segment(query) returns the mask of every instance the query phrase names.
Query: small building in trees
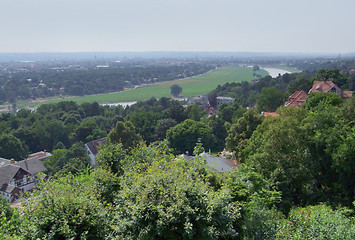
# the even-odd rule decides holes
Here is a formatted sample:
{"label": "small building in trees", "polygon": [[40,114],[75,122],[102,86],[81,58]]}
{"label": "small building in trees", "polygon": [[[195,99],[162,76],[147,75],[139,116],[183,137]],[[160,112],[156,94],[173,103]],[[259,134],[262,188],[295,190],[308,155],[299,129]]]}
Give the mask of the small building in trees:
{"label": "small building in trees", "polygon": [[41,161],[48,159],[52,154],[48,152],[44,151],[40,151],[40,152],[33,153],[28,155],[27,160],[35,158],[39,159]]}
{"label": "small building in trees", "polygon": [[191,105],[196,103],[200,103],[203,108],[207,108],[208,106],[208,96],[206,95],[198,95],[200,96],[196,96],[190,99],[189,98],[188,104]]}
{"label": "small building in trees", "polygon": [[339,95],[342,99],[346,99],[351,97],[352,95],[352,91],[344,91],[331,81],[314,81],[313,84],[312,88],[309,90],[308,94],[315,92],[328,93],[335,93]]}
{"label": "small building in trees", "polygon": [[[46,169],[38,158],[32,158],[16,162],[15,160],[2,159],[0,167],[0,196],[9,202],[13,202],[20,197],[27,191],[31,191],[36,185],[39,180],[37,174],[42,173],[47,170]],[[45,177],[44,173],[42,177]]]}
{"label": "small building in trees", "polygon": [[[199,155],[199,156],[205,159],[207,165],[216,171],[220,172],[221,171],[237,170],[237,165],[235,160],[229,159],[225,158],[227,157],[221,156],[219,157],[213,156],[205,152],[204,152]],[[188,161],[191,161],[197,157],[188,155],[188,151],[187,154],[183,154],[179,156],[181,157]]]}
{"label": "small building in trees", "polygon": [[269,117],[275,117],[280,116],[280,114],[273,112],[263,112],[265,111],[261,112],[261,114],[264,118]]}
{"label": "small building in trees", "polygon": [[303,91],[298,91],[294,92],[290,97],[289,95],[289,102],[288,100],[285,104],[285,107],[292,106],[296,107],[300,107],[306,100],[308,95],[302,90]]}
{"label": "small building in trees", "polygon": [[229,97],[219,96],[215,99],[217,99],[217,107],[224,103],[229,104],[233,103],[235,100],[235,98]]}
{"label": "small building in trees", "polygon": [[106,138],[102,138],[100,139],[94,140],[87,143],[85,143],[85,148],[88,153],[88,154],[90,158],[90,165],[93,166],[95,165],[96,161],[96,156],[98,152],[100,146],[106,143]]}

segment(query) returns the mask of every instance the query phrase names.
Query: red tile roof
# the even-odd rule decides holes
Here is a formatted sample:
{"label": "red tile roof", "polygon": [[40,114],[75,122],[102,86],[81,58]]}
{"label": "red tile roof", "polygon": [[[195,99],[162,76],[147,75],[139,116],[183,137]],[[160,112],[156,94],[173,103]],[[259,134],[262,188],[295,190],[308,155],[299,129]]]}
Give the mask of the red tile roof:
{"label": "red tile roof", "polygon": [[302,105],[306,100],[307,96],[307,95],[303,90],[301,91],[297,91],[290,96],[288,102],[286,102],[285,107],[290,106],[298,107]]}
{"label": "red tile roof", "polygon": [[331,81],[314,81],[313,84],[312,88],[310,89],[308,93],[319,92],[325,93],[329,92],[333,92],[337,94],[343,99],[349,98],[352,96],[352,92],[350,91],[344,91]]}
{"label": "red tile roof", "polygon": [[280,115],[274,112],[262,112],[262,115],[265,117],[271,116],[272,117],[280,116]]}

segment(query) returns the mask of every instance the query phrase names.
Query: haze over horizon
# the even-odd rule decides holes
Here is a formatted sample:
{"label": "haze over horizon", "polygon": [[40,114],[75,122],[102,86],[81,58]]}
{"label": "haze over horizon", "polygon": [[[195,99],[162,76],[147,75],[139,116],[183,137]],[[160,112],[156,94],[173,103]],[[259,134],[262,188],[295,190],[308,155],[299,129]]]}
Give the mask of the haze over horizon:
{"label": "haze over horizon", "polygon": [[53,0],[49,1],[41,0],[0,0],[0,18],[1,36],[0,53],[19,52],[151,52],[160,51],[217,52],[326,53],[355,53],[354,34],[355,15],[351,12],[355,9],[355,0],[317,0],[309,1],[303,0],[293,1],[271,0],[267,1],[259,0],[250,1],[232,0],[213,0],[209,1],[195,0],[132,0],[128,1],[118,0],[107,0],[103,1],[95,0],[86,1],[80,0]]}

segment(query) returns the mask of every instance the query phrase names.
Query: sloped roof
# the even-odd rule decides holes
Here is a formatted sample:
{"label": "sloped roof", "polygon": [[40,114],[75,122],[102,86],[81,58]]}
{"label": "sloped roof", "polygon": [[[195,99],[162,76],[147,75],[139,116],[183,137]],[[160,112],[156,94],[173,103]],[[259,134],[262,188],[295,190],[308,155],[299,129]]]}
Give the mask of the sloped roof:
{"label": "sloped roof", "polygon": [[52,154],[47,152],[41,151],[39,152],[38,152],[31,154],[26,158],[29,159],[36,158],[42,160],[43,160],[51,156]]}
{"label": "sloped roof", "polygon": [[354,92],[350,91],[343,91],[344,97],[345,98],[351,98],[352,97],[352,93]]}
{"label": "sloped roof", "polygon": [[[204,158],[206,160],[206,164],[217,171],[221,171],[236,170],[237,168],[233,160],[231,160],[221,157],[215,157],[211,155],[206,153],[203,153],[199,155]],[[180,156],[188,161],[190,161],[196,158],[196,156],[189,156],[185,154],[181,154]]]}
{"label": "sloped roof", "polygon": [[303,104],[306,100],[308,95],[303,90],[301,91],[297,91],[293,93],[293,94],[289,96],[289,100],[285,105],[285,107],[289,106],[293,106],[298,107]]}
{"label": "sloped roof", "polygon": [[36,158],[32,158],[32,159],[23,160],[12,164],[18,166],[27,171],[32,175],[36,175],[37,173],[46,171],[46,169],[43,165],[40,160]]}
{"label": "sloped roof", "polygon": [[334,87],[339,90],[341,91],[341,89],[335,84],[331,81],[314,81],[313,84],[312,88],[309,90],[308,94],[315,92],[321,92],[325,93],[328,92]]}
{"label": "sloped roof", "polygon": [[102,138],[100,139],[94,140],[85,144],[90,150],[93,154],[94,155],[96,156],[98,152],[98,147],[104,144],[105,144],[105,142],[106,138]]}
{"label": "sloped roof", "polygon": [[262,112],[262,115],[265,117],[271,116],[272,117],[280,116],[280,115],[274,112]]}
{"label": "sloped roof", "polygon": [[11,164],[11,160],[6,159],[4,158],[0,158],[0,168],[8,165]]}
{"label": "sloped roof", "polygon": [[2,191],[5,183],[6,184],[10,182],[15,176],[18,171],[19,171],[20,167],[12,164],[0,168],[0,185]]}
{"label": "sloped roof", "polygon": [[343,99],[350,98],[352,95],[352,91],[344,91],[331,81],[314,81],[313,84],[312,88],[310,89],[308,93],[319,92],[327,93],[328,92],[332,89],[334,88],[337,90],[337,94]]}
{"label": "sloped roof", "polygon": [[218,171],[225,171],[232,170],[236,170],[236,166],[234,165],[233,161],[225,158],[219,157],[215,157],[211,155],[206,153],[202,153],[200,156],[204,157],[208,165]]}

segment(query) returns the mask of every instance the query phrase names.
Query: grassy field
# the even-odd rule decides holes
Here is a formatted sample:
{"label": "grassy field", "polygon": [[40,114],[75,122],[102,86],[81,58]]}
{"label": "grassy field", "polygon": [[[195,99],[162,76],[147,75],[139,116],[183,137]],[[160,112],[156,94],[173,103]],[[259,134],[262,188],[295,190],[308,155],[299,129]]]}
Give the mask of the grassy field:
{"label": "grassy field", "polygon": [[[185,97],[189,97],[208,93],[214,89],[219,85],[232,82],[250,81],[254,79],[252,68],[244,67],[224,67],[196,77],[156,83],[149,86],[135,89],[118,92],[78,97],[52,98],[34,102],[18,102],[17,104],[18,108],[30,107],[34,107],[44,103],[54,103],[65,100],[71,100],[79,103],[90,102],[109,103],[124,102],[137,101],[149,99],[152,97],[158,98],[165,97],[171,97],[170,90],[171,85],[177,84],[183,88],[181,96]],[[257,73],[265,77],[268,72],[261,70]]]}

